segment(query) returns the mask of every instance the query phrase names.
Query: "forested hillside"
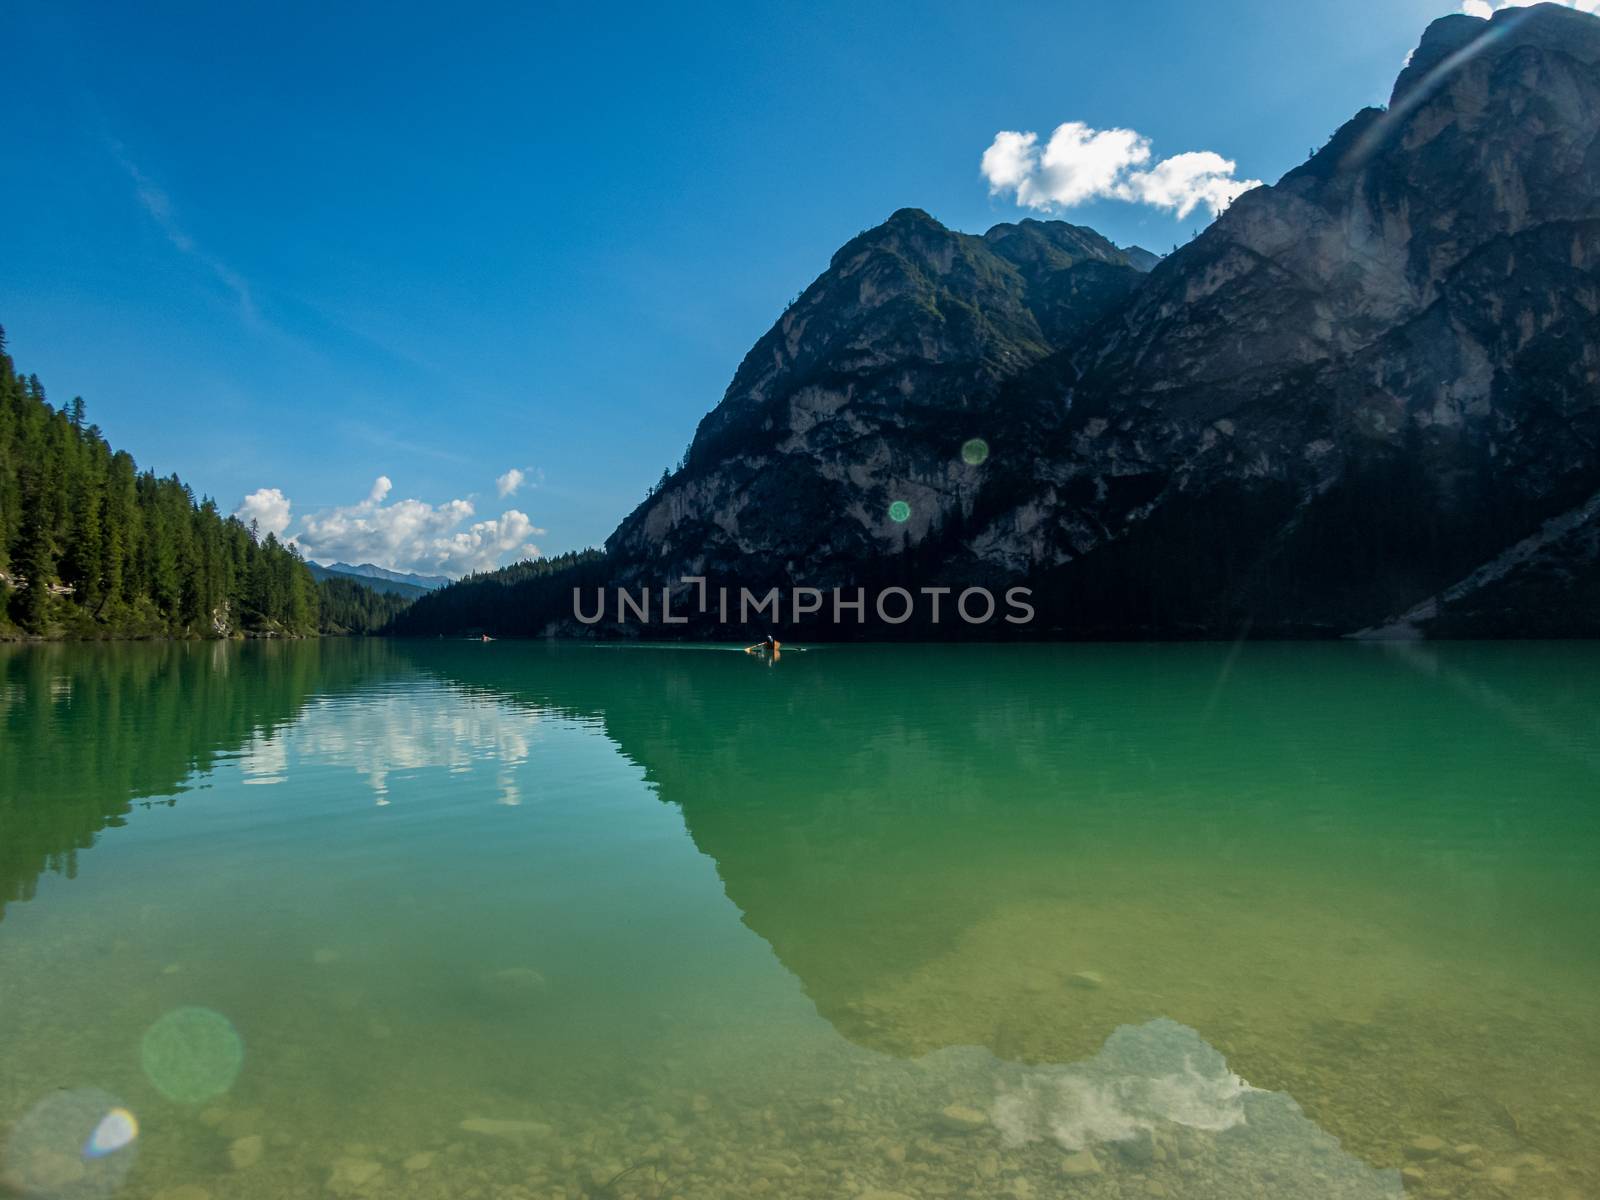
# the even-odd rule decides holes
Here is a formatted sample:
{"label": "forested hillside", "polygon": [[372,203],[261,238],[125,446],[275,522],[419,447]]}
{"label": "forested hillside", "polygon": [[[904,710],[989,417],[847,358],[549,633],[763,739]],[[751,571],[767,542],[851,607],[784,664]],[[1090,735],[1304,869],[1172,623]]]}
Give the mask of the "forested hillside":
{"label": "forested hillside", "polygon": [[321,631],[325,634],[376,634],[412,604],[413,597],[403,592],[385,592],[344,577],[330,576],[317,582]]}
{"label": "forested hillside", "polygon": [[439,590],[420,597],[390,623],[385,632],[400,636],[426,637],[486,633],[496,636],[538,636],[553,622],[571,616],[573,588],[600,586],[608,577],[605,555],[593,549],[516,563],[494,571],[471,575]]}
{"label": "forested hillside", "polygon": [[295,548],[256,534],[207,498],[199,500],[181,480],[139,471],[129,453],[113,450],[95,425],[88,424],[81,398],[53,408],[36,376],[18,376],[0,333],[0,637],[36,636],[80,638],[162,636],[315,635],[319,628],[318,588]]}

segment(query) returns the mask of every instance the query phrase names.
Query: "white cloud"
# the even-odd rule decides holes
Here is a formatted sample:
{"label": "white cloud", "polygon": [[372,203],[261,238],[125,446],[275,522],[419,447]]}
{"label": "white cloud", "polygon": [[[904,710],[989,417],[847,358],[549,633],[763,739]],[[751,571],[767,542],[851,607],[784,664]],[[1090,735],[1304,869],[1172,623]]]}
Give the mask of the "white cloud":
{"label": "white cloud", "polygon": [[262,536],[271,533],[281,537],[291,522],[291,502],[279,488],[260,488],[244,497],[233,515],[248,526],[254,520]]}
{"label": "white cloud", "polygon": [[1234,177],[1236,164],[1212,151],[1185,152],[1162,161],[1149,171],[1135,173],[1129,177],[1129,184],[1138,200],[1156,207],[1172,210],[1180,217],[1186,217],[1199,205],[1204,204],[1215,214],[1224,210],[1242,193],[1260,185],[1260,180],[1240,180]]}
{"label": "white cloud", "polygon": [[[543,533],[523,511],[507,510],[498,517],[467,523],[477,514],[472,502],[460,498],[434,506],[416,498],[387,502],[393,482],[381,475],[360,503],[326,509],[305,516],[292,540],[306,557],[325,562],[373,563],[393,569],[456,575],[496,568],[510,556],[531,557],[540,553],[532,538]],[[288,500],[282,501],[287,518]],[[282,499],[281,491],[269,490]]]}
{"label": "white cloud", "polygon": [[[1492,4],[1487,0],[1462,0],[1461,11],[1469,15],[1485,18],[1491,17],[1494,12],[1508,8],[1525,6],[1537,0],[1498,0]],[[1553,0],[1555,2],[1582,12],[1600,15],[1600,0]]]}
{"label": "white cloud", "polygon": [[498,497],[504,498],[514,495],[524,483],[526,478],[524,471],[518,468],[511,468],[495,480]]}
{"label": "white cloud", "polygon": [[1020,206],[1041,210],[1073,207],[1097,199],[1116,199],[1147,204],[1186,217],[1202,204],[1218,214],[1243,192],[1260,185],[1260,181],[1235,179],[1236,163],[1210,151],[1188,152],[1164,159],[1145,169],[1152,157],[1150,139],[1130,129],[1097,130],[1079,121],[1060,124],[1041,150],[1036,132],[998,132],[982,158],[981,169],[993,195],[1012,195]]}

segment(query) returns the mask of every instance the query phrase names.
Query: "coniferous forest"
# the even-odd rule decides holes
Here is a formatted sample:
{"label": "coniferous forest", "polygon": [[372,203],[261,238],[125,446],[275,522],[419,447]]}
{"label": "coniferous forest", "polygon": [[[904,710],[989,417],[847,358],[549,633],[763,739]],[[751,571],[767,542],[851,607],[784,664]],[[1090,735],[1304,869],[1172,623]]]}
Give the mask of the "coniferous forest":
{"label": "coniferous forest", "polygon": [[321,633],[330,634],[375,634],[385,629],[391,621],[410,606],[412,599],[406,595],[382,592],[347,578],[334,577],[320,580],[317,584]]}
{"label": "coniferous forest", "polygon": [[[296,548],[220,512],[212,498],[198,499],[178,477],[139,471],[128,452],[114,450],[88,418],[81,398],[53,407],[37,377],[17,375],[0,329],[0,637],[73,638],[291,636],[373,631],[395,615],[394,599],[356,585],[339,588],[325,599]],[[324,603],[332,610],[333,626],[320,620]]]}

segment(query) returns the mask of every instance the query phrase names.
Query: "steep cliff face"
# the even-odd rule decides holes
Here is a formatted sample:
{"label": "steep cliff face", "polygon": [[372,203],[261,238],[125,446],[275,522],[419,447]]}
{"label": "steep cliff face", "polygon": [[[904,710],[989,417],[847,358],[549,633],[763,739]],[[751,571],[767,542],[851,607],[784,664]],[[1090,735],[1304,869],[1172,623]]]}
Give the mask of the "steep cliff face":
{"label": "steep cliff face", "polygon": [[[1153,499],[1134,506],[1103,502],[1061,515],[1061,550],[1074,561],[1061,575],[1089,622],[1127,621],[1131,603],[1151,629],[1211,629],[1253,621],[1287,631],[1347,632],[1381,624],[1457,583],[1599,490],[1596,317],[1600,283],[1600,20],[1547,4],[1498,14],[1492,21],[1450,16],[1430,28],[1386,111],[1360,113],[1317,156],[1274,186],[1245,195],[1197,240],[1155,271],[1146,287],[1060,366],[1057,379],[1072,409],[1068,444],[1050,460],[1058,477],[1142,476]],[[1515,633],[1522,615],[1507,611],[1502,630]]]}
{"label": "steep cliff face", "polygon": [[[1027,578],[1044,598],[1035,632],[1090,636],[1283,634],[1584,632],[1600,630],[1593,606],[1600,488],[1600,20],[1552,4],[1434,22],[1397,84],[1389,108],[1359,113],[1318,154],[1277,183],[1245,195],[1193,243],[1158,264],[1073,225],[1029,221],[962,236],[909,209],[851,242],[744,360],[723,402],[703,421],[684,467],[624,522],[608,544],[622,582],[708,573],[824,587],[882,575],[890,559],[922,580],[960,583]],[[971,437],[987,440],[987,460],[960,453]]]}
{"label": "steep cliff face", "polygon": [[[1092,231],[1057,221],[998,226],[982,238],[953,232],[918,210],[904,210],[850,242],[747,355],[720,405],[701,422],[683,468],[622,523],[606,548],[640,578],[669,581],[678,575],[735,570],[751,580],[838,578],[905,538],[921,540],[942,516],[971,505],[982,477],[965,467],[955,450],[988,422],[1005,381],[1069,344],[1133,291],[1143,277],[1126,254]],[[909,501],[911,516],[901,525],[888,515],[894,500]]]}

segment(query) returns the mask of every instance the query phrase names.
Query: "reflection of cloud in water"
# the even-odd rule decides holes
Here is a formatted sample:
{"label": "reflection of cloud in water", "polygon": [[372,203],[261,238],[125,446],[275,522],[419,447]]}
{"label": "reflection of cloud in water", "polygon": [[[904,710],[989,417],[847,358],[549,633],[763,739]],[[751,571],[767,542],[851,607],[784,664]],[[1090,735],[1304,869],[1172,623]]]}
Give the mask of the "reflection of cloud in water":
{"label": "reflection of cloud in water", "polygon": [[1228,1069],[1222,1056],[1186,1027],[1164,1019],[1138,1026],[1119,1026],[1094,1058],[1078,1065],[1032,1068],[1017,1082],[1004,1088],[994,1107],[994,1120],[1009,1144],[1016,1145],[1048,1136],[1069,1150],[1085,1149],[1098,1142],[1127,1140],[1164,1122],[1216,1133],[1245,1122],[1243,1097],[1255,1090]]}
{"label": "reflection of cloud in water", "polygon": [[310,703],[295,724],[267,735],[257,734],[241,754],[240,765],[246,784],[282,783],[289,775],[291,754],[295,762],[349,768],[366,778],[380,806],[389,803],[390,778],[394,773],[433,767],[464,774],[480,763],[498,763],[499,804],[516,805],[523,801],[515,770],[528,759],[538,732],[539,713],[471,693],[445,689],[426,689],[414,692],[359,696],[358,701],[322,699]]}
{"label": "reflection of cloud in water", "polygon": [[288,761],[286,740],[282,732],[264,733],[258,730],[251,735],[250,741],[241,753],[241,768],[245,784],[266,785],[281,783],[287,776]]}
{"label": "reflection of cloud in water", "polygon": [[1161,1159],[1176,1151],[1178,1137],[1192,1150],[1202,1145],[1223,1172],[1247,1179],[1271,1171],[1283,1195],[1311,1194],[1356,1197],[1397,1197],[1403,1195],[1398,1170],[1380,1170],[1341,1150],[1338,1141],[1305,1116],[1290,1095],[1254,1088],[1230,1070],[1223,1056],[1190,1028],[1165,1018],[1118,1028],[1093,1058],[1067,1065],[999,1064],[991,1116],[1006,1144],[1014,1149],[1036,1142],[1052,1141],[1067,1151],[1118,1149]]}

